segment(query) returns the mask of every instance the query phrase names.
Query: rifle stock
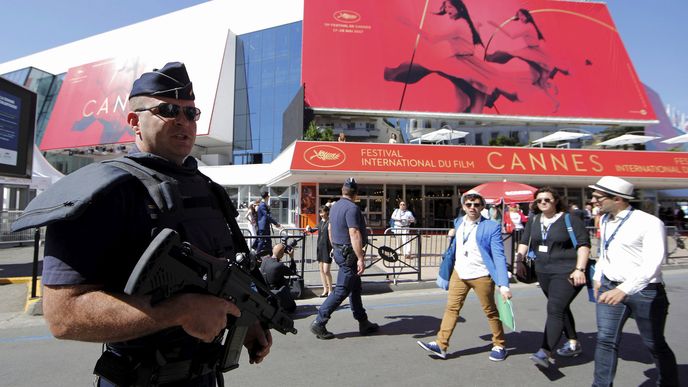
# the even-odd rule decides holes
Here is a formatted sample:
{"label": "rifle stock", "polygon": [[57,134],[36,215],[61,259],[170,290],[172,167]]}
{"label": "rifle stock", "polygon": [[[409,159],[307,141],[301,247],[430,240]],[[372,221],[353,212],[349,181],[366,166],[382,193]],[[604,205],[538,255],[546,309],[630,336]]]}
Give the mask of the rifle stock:
{"label": "rifle stock", "polygon": [[241,317],[228,316],[228,323],[224,336],[224,355],[220,365],[220,371],[225,372],[238,367],[238,362],[244,340],[249,328],[258,320],[262,325],[276,330],[283,334],[290,333],[297,334],[293,320],[282,310],[276,297],[261,283],[257,281],[241,267],[239,262],[210,256],[187,242],[181,242],[178,232],[165,228],[153,240],[142,255],[129,278],[124,291],[127,295],[151,295],[151,304],[154,305],[176,294],[186,292],[200,292],[209,294],[234,302],[241,312]]}

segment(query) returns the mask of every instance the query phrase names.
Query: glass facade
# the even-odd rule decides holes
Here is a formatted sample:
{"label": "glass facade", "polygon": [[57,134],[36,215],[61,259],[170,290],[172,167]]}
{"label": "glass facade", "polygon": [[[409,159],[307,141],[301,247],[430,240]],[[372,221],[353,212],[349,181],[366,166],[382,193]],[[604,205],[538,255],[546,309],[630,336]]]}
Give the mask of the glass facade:
{"label": "glass facade", "polygon": [[282,144],[283,114],[289,103],[299,89],[301,82],[301,66],[302,23],[298,22],[237,36],[234,120],[233,164],[269,163],[280,154]]}
{"label": "glass facade", "polygon": [[32,67],[29,67],[1,75],[3,78],[11,81],[37,93],[35,140],[35,144],[39,146],[57,97],[62,82],[66,73],[61,74],[56,76],[50,73]]}

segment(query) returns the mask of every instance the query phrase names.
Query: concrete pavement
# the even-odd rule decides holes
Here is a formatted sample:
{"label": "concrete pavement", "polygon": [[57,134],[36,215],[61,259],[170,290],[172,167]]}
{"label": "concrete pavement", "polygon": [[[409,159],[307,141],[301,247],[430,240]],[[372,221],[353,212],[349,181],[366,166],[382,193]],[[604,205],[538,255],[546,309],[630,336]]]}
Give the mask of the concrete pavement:
{"label": "concrete pavement", "polygon": [[[26,246],[0,248],[0,303],[6,305],[14,305],[14,312],[25,312],[31,314],[42,314],[40,299],[40,281],[36,288],[36,298],[31,297],[34,250],[33,245]],[[363,294],[378,294],[404,290],[428,289],[435,288],[435,282],[438,272],[438,266],[421,266],[421,281],[417,281],[418,276],[411,266],[416,265],[415,260],[411,260],[390,264],[379,259],[373,266],[367,268],[363,280]],[[305,288],[301,299],[316,298],[322,291],[320,275],[317,271],[305,271],[304,276],[304,282]],[[675,257],[662,267],[667,270],[688,267],[688,257]],[[40,278],[42,266],[43,247],[41,243],[39,247],[37,272]],[[336,281],[337,265],[332,264],[332,279]],[[21,307],[15,308],[19,301]]]}
{"label": "concrete pavement", "polygon": [[[594,343],[596,331],[594,305],[583,296],[577,297],[572,307],[584,353],[573,359],[559,358],[556,366],[545,371],[535,367],[528,357],[540,344],[545,318],[545,300],[540,289],[533,285],[515,284],[513,290],[517,332],[506,332],[509,355],[505,361],[497,363],[487,359],[490,346],[489,330],[477,298],[471,293],[467,299],[451,342],[447,361],[434,359],[416,345],[416,340],[432,341],[440,322],[446,300],[446,292],[436,289],[405,290],[364,296],[363,301],[371,320],[381,325],[380,333],[364,337],[358,334],[357,327],[346,302],[333,316],[327,327],[337,336],[330,341],[318,340],[307,330],[322,300],[318,298],[297,300],[298,308],[294,316],[298,335],[273,333],[274,343],[268,358],[260,365],[250,365],[244,351],[238,369],[226,374],[227,385],[278,386],[438,386],[442,385],[465,386],[589,386],[592,380]],[[50,335],[41,317],[23,315],[10,322],[0,322],[0,360],[3,385],[22,387],[40,385],[63,386],[90,385],[92,368],[101,350],[100,344],[57,340]],[[665,333],[677,357],[681,380],[688,381],[688,339],[683,328],[688,318],[688,310],[681,301],[688,293],[688,270],[667,270],[665,276],[671,307]],[[634,321],[628,320],[622,339],[619,366],[615,386],[652,386],[656,381],[656,373],[650,357],[640,341]]]}

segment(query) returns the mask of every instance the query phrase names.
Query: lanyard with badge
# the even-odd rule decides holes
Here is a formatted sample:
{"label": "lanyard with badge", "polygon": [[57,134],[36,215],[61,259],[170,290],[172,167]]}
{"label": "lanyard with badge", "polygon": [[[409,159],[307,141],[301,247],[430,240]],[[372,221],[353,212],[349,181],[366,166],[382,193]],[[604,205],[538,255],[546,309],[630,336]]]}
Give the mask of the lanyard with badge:
{"label": "lanyard with badge", "polygon": [[474,223],[468,232],[469,233],[465,233],[466,227],[465,221],[462,226],[463,226],[462,233],[462,247],[464,250],[464,256],[468,257],[468,251],[466,248],[466,243],[473,231],[477,228],[478,222]]}
{"label": "lanyard with badge", "polygon": [[618,231],[626,221],[631,215],[634,208],[630,207],[628,214],[623,218],[610,237],[607,240],[606,237],[607,223],[609,222],[608,215],[605,218],[601,241],[602,242],[600,247],[603,249],[604,256],[607,257],[607,251],[610,244],[614,238]]}
{"label": "lanyard with badge", "polygon": [[538,252],[545,253],[549,252],[548,251],[548,246],[546,245],[546,241],[551,227],[554,222],[554,221],[550,223],[545,228],[545,224],[544,224],[541,219],[541,233],[542,241],[540,245],[538,247]]}

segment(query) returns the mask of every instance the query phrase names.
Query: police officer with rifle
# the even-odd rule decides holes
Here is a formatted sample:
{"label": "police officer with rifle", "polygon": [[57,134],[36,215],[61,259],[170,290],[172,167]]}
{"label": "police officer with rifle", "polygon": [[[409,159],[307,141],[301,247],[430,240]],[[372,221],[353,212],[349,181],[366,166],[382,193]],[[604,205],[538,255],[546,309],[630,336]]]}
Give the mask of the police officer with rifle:
{"label": "police officer with rifle", "polygon": [[[126,119],[135,136],[135,147],[130,154],[113,162],[92,164],[65,177],[30,203],[22,217],[12,225],[14,230],[47,225],[43,274],[43,311],[50,330],[56,338],[105,343],[105,349],[95,368],[97,386],[208,386],[223,385],[222,372],[228,338],[223,340],[229,317],[241,318],[244,314],[233,298],[214,295],[210,292],[178,292],[156,304],[150,294],[125,294],[124,289],[141,255],[162,230],[170,229],[178,232],[180,240],[188,242],[205,253],[231,261],[239,254],[246,254],[248,249],[235,221],[236,212],[224,189],[199,172],[194,158],[190,156],[196,137],[196,123],[202,111],[194,103],[195,95],[184,64],[172,61],[160,69],[144,73],[133,82]],[[267,325],[254,318],[245,328],[243,344],[248,350],[250,363],[260,363],[269,353],[273,341]]]}

